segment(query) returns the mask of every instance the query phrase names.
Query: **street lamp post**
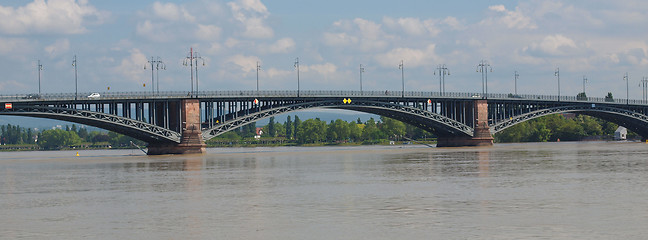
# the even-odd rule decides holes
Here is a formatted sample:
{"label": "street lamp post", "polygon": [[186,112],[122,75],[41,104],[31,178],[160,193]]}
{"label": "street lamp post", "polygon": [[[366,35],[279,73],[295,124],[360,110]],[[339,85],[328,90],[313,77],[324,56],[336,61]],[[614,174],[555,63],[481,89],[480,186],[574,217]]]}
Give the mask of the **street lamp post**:
{"label": "street lamp post", "polygon": [[166,70],[166,65],[162,62],[160,58],[158,56],[158,63],[156,65],[156,80],[157,94],[159,95],[159,73],[160,67],[162,70]]}
{"label": "street lamp post", "polygon": [[627,92],[626,97],[627,95],[626,102],[627,106],[629,103],[629,80],[628,73],[626,72],[623,78],[626,82],[627,88]]}
{"label": "street lamp post", "polygon": [[77,59],[75,54],[74,56],[72,65],[74,66],[75,76],[75,100],[78,100],[78,88],[77,71]]}
{"label": "street lamp post", "polygon": [[642,86],[643,94],[643,98],[641,99],[645,102],[648,101],[648,77],[643,77],[641,81],[640,87],[641,86]]}
{"label": "street lamp post", "polygon": [[41,91],[41,70],[43,70],[43,66],[40,62],[40,60],[38,60],[38,67],[37,65],[38,69],[38,93],[40,99]]}
{"label": "street lamp post", "polygon": [[300,95],[300,88],[299,71],[299,60],[298,56],[295,60],[294,66],[297,72],[297,84],[298,82],[297,97],[301,96]]}
{"label": "street lamp post", "polygon": [[586,84],[588,81],[588,80],[584,74],[583,77],[583,94],[585,97],[586,87],[585,89]]}
{"label": "street lamp post", "polygon": [[482,76],[482,94],[484,94],[484,98],[488,98],[488,88],[487,75],[488,71],[492,72],[492,68],[488,61],[484,60],[481,60],[478,66],[477,72],[481,72]]}
{"label": "street lamp post", "polygon": [[[155,86],[157,86],[157,91],[159,95],[159,70],[161,67],[164,71],[166,68],[165,64],[162,62],[160,57],[158,56],[156,60],[154,57],[151,57],[151,60],[148,60],[148,63],[151,64],[151,76],[152,80],[151,81],[152,93],[155,93]],[[157,83],[154,82],[154,70],[157,70]],[[145,70],[146,68],[146,64],[144,68]]]}
{"label": "street lamp post", "polygon": [[194,96],[194,90],[193,86],[194,80],[193,76],[194,74],[194,66],[195,68],[195,73],[196,77],[195,79],[196,87],[195,94],[197,97],[198,91],[198,59],[202,60],[202,65],[205,66],[205,62],[204,61],[198,52],[194,52],[192,47],[189,54],[185,59],[183,63],[184,66],[190,65],[191,77],[191,95]]}
{"label": "street lamp post", "polygon": [[[439,73],[439,92],[442,97],[445,91],[445,75],[450,75],[450,73],[448,69],[445,64],[442,64],[438,65],[437,69]],[[436,75],[436,71],[434,74]]]}
{"label": "street lamp post", "polygon": [[360,88],[361,94],[363,90],[362,85],[362,74],[365,70],[362,64],[360,64],[359,72],[360,76]]}
{"label": "street lamp post", "polygon": [[399,65],[399,69],[401,70],[402,80],[402,96],[404,99],[404,63],[402,59]]}
{"label": "street lamp post", "polygon": [[519,75],[517,71],[515,71],[514,74],[514,92],[517,97],[517,81],[519,77]]}
{"label": "street lamp post", "polygon": [[560,101],[560,72],[559,68],[556,68],[554,75],[557,76],[558,88],[558,101]]}
{"label": "street lamp post", "polygon": [[261,67],[259,61],[255,62],[257,63],[256,68],[256,88],[257,94],[258,96],[259,88],[259,72],[261,69]]}

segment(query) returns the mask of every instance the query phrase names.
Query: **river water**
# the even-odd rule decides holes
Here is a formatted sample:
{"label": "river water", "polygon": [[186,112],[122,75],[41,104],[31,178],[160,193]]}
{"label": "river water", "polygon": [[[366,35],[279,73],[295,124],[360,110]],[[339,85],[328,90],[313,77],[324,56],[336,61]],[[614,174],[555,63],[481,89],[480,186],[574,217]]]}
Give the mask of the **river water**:
{"label": "river water", "polygon": [[486,148],[429,148],[417,145],[390,146],[238,148],[208,149],[208,154],[187,156],[146,156],[135,150],[80,151],[78,158],[75,151],[43,152],[0,152],[0,239],[644,239],[648,234],[648,145],[639,143],[593,142],[556,143],[500,144]]}

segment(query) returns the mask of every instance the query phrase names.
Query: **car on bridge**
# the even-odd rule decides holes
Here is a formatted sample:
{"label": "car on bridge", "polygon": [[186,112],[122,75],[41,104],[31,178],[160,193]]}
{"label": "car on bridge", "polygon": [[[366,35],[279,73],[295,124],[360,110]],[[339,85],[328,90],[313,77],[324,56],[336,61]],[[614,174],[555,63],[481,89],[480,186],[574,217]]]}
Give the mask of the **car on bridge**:
{"label": "car on bridge", "polygon": [[96,93],[92,93],[86,97],[90,98],[99,98],[100,96],[100,94],[95,92]]}
{"label": "car on bridge", "polygon": [[41,98],[40,94],[38,94],[32,93],[34,94],[29,94],[23,97],[22,99],[39,99]]}

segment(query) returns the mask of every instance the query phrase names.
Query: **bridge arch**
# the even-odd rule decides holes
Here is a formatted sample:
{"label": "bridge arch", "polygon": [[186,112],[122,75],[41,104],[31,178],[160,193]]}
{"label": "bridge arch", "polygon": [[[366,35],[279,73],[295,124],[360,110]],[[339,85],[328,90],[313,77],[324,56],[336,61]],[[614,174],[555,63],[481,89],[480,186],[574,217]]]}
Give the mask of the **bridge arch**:
{"label": "bridge arch", "polygon": [[34,105],[28,106],[13,106],[12,109],[5,109],[0,111],[0,115],[18,116],[42,118],[53,119],[82,124],[91,126],[115,132],[144,141],[148,143],[157,143],[176,144],[180,142],[181,134],[177,132],[161,127],[144,122],[132,119],[104,113],[76,109],[55,107],[51,107]]}
{"label": "bridge arch", "polygon": [[473,128],[465,124],[437,113],[427,111],[414,107],[385,102],[366,100],[358,100],[348,103],[344,103],[338,100],[326,99],[322,100],[296,103],[275,106],[266,109],[262,109],[244,114],[249,109],[241,111],[241,114],[235,114],[241,117],[236,117],[220,123],[210,128],[203,129],[202,134],[205,141],[232,130],[256,121],[274,116],[291,112],[315,108],[327,108],[349,110],[374,114],[389,117],[435,133],[440,136],[461,136],[472,137],[473,133]]}
{"label": "bridge arch", "polygon": [[560,106],[534,111],[516,116],[506,120],[497,122],[491,125],[490,128],[491,134],[495,134],[502,131],[507,128],[526,121],[548,115],[563,113],[578,113],[600,118],[604,120],[612,122],[625,127],[645,138],[648,137],[648,116],[643,114],[611,106],[569,105],[571,106]]}

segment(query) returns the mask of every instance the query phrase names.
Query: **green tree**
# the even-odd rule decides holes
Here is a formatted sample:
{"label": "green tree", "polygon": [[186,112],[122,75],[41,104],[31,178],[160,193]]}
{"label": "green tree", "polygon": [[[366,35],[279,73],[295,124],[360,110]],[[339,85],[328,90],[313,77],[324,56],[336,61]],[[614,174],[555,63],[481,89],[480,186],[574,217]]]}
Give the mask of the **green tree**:
{"label": "green tree", "polygon": [[403,136],[405,134],[405,130],[406,128],[404,123],[400,121],[386,117],[381,116],[382,125],[381,123],[380,128],[380,129],[387,137],[391,138]]}
{"label": "green tree", "polygon": [[70,131],[66,131],[59,129],[55,129],[53,130],[47,130],[43,131],[39,139],[38,144],[41,148],[48,149],[59,149],[72,146],[80,143],[82,141],[75,132]]}
{"label": "green tree", "polygon": [[275,120],[274,116],[272,117],[270,117],[269,122],[267,126],[268,135],[271,137],[275,137],[276,136],[275,127]]}
{"label": "green tree", "polygon": [[292,121],[290,116],[287,116],[287,119],[285,123],[285,129],[286,135],[285,133],[286,138],[291,139],[293,138],[293,130],[294,130]]}
{"label": "green tree", "polygon": [[308,119],[300,124],[297,130],[297,139],[298,143],[313,143],[325,141],[326,137],[326,130],[327,126],[326,123],[318,119]]}
{"label": "green tree", "polygon": [[108,134],[108,133],[103,132],[93,131],[87,137],[90,142],[92,142],[93,145],[95,145],[100,142],[109,142],[110,138]]}
{"label": "green tree", "polygon": [[80,138],[84,139],[86,141],[90,140],[89,139],[89,135],[87,129],[84,127],[80,127],[77,132],[77,134],[78,134]]}
{"label": "green tree", "polygon": [[297,131],[300,126],[301,122],[301,121],[297,115],[296,114],[294,119],[293,126],[293,132],[292,130],[293,135],[293,139],[297,139]]}
{"label": "green tree", "polygon": [[614,102],[613,96],[611,92],[607,92],[609,93],[605,96],[605,101],[608,102]]}
{"label": "green tree", "polygon": [[347,122],[340,119],[335,120],[331,122],[328,127],[327,130],[327,138],[330,142],[337,141],[345,141],[350,138],[350,132],[349,125]]}
{"label": "green tree", "polygon": [[552,136],[553,140],[557,140],[559,139],[563,141],[577,141],[582,139],[586,135],[584,130],[583,127],[572,120],[569,120],[564,122],[556,131],[554,135]]}
{"label": "green tree", "polygon": [[587,100],[587,96],[585,92],[580,92],[582,93],[578,93],[576,97],[577,97],[577,100]]}
{"label": "green tree", "polygon": [[286,135],[286,129],[284,125],[280,123],[276,122],[274,126],[275,128],[275,137],[285,137]]}
{"label": "green tree", "polygon": [[370,118],[365,124],[365,125],[362,132],[362,139],[365,140],[370,140],[368,141],[377,140],[383,138],[383,133],[379,130],[377,125],[374,119]]}
{"label": "green tree", "polygon": [[348,123],[349,134],[349,138],[353,141],[360,141],[362,136],[362,129],[360,126],[363,124],[361,123],[349,122],[351,123]]}

